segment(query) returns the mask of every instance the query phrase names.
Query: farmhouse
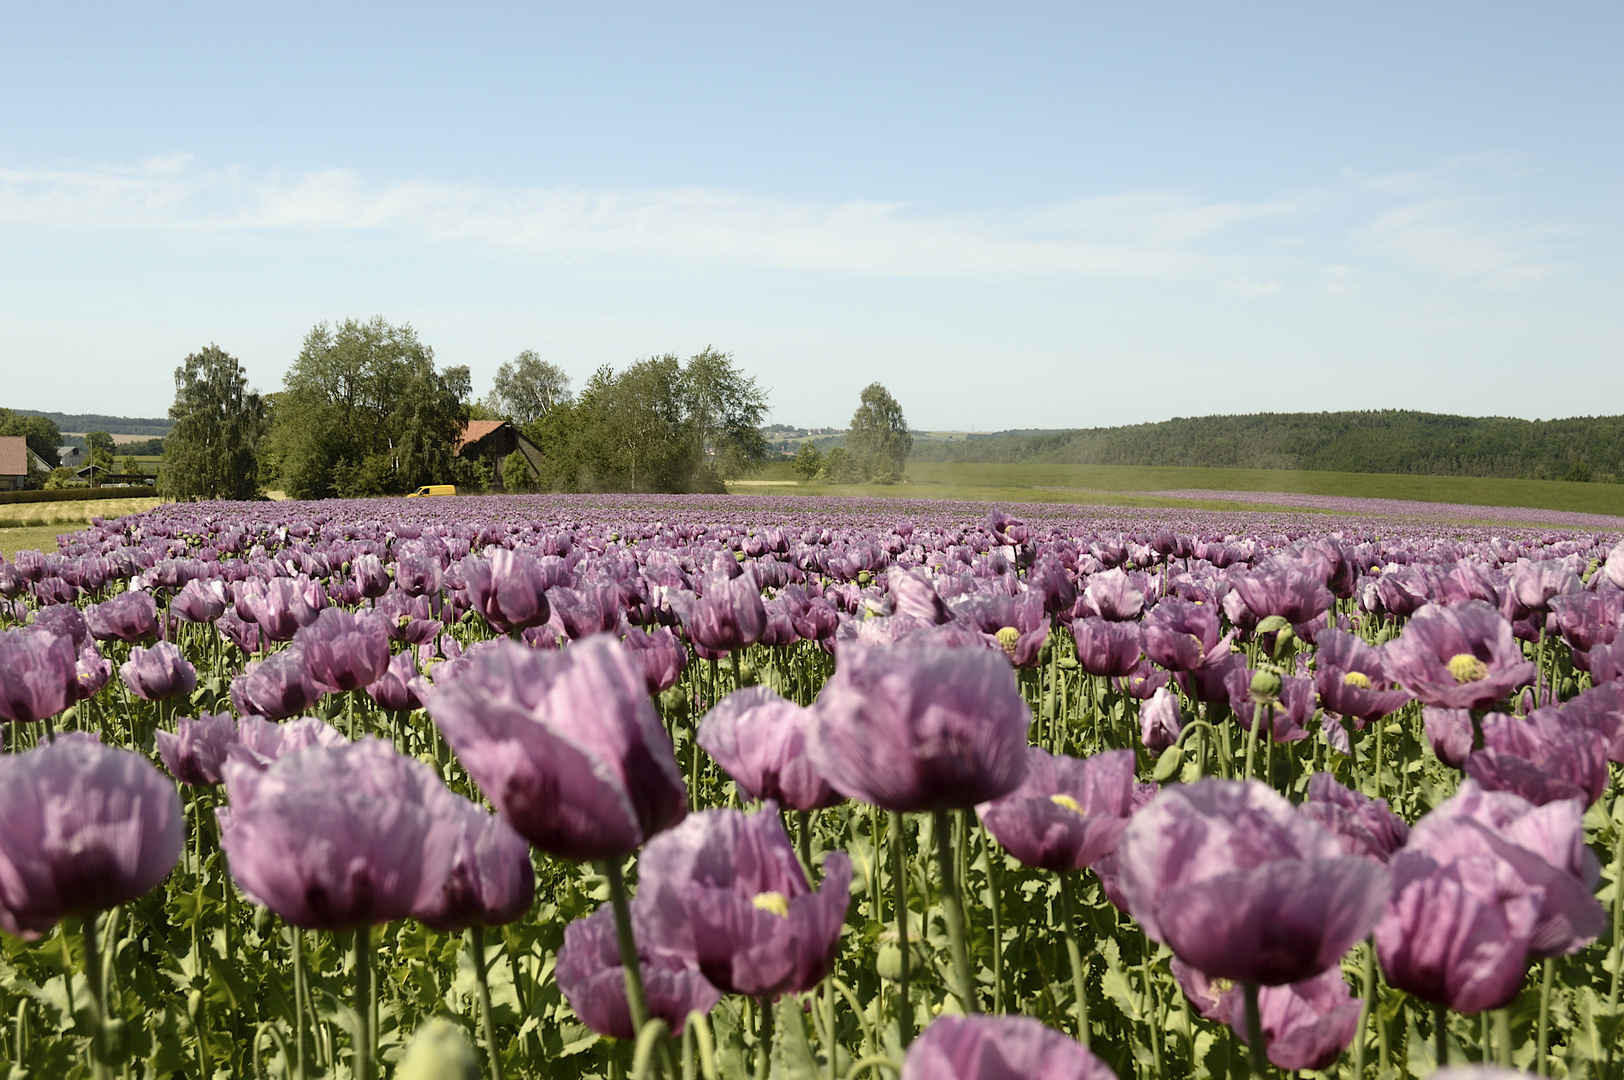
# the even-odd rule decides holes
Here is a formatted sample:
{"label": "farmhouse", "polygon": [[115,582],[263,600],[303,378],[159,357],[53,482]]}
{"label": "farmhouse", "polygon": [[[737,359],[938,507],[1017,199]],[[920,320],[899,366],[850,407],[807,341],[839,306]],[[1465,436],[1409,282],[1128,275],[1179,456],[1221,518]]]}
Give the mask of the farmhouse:
{"label": "farmhouse", "polygon": [[36,471],[47,471],[46,465],[27,447],[25,436],[0,436],[0,490],[17,490],[24,488],[31,464]]}
{"label": "farmhouse", "polygon": [[530,478],[538,477],[543,461],[542,451],[507,421],[475,420],[466,424],[459,439],[456,450],[457,456],[472,459],[485,458],[491,463],[493,474],[492,487],[497,491],[504,491],[503,468],[508,457],[514,453],[522,454]]}

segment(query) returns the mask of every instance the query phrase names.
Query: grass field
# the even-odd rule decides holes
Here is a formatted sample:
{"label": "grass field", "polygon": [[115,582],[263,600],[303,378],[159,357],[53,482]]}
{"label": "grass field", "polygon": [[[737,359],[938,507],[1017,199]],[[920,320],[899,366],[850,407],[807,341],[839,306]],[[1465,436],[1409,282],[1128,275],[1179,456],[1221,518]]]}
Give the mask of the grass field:
{"label": "grass field", "polygon": [[912,463],[906,468],[910,483],[892,486],[786,485],[759,481],[792,481],[796,478],[789,463],[775,463],[734,491],[762,494],[830,494],[948,499],[1028,501],[1137,506],[1180,506],[1210,509],[1258,509],[1267,504],[1230,502],[1220,499],[1177,499],[1137,493],[1191,489],[1243,492],[1265,492],[1486,505],[1624,516],[1624,485],[1487,478],[1274,470],[1036,464]]}
{"label": "grass field", "polygon": [[147,510],[159,505],[160,499],[148,497],[50,503],[0,504],[0,554],[12,559],[16,551],[30,549],[54,551],[58,534],[76,531],[88,524],[92,516],[110,519]]}

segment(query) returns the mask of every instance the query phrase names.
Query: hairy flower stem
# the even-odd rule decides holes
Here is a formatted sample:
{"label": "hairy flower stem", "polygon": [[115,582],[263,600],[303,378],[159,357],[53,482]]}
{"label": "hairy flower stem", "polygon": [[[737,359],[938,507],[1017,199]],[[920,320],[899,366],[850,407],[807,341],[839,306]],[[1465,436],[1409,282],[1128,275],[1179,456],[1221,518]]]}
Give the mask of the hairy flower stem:
{"label": "hairy flower stem", "polygon": [[1270,722],[1268,705],[1260,704],[1254,707],[1253,719],[1248,731],[1245,750],[1244,767],[1246,780],[1255,778],[1255,759],[1260,727]]}
{"label": "hairy flower stem", "polygon": [[294,1021],[293,1025],[296,1043],[295,1060],[295,1075],[298,1080],[305,1080],[307,1075],[306,1058],[306,1013],[308,993],[303,945],[303,931],[297,927],[290,927],[293,941]]}
{"label": "hairy flower stem", "polygon": [[810,811],[798,810],[796,813],[798,850],[803,872],[807,875],[809,883],[813,881],[813,868],[811,858],[811,842]]}
{"label": "hairy flower stem", "polygon": [[1267,1060],[1259,1004],[1259,984],[1247,981],[1243,986],[1244,1001],[1250,1064],[1252,1075],[1260,1078],[1267,1075]]}
{"label": "hairy flower stem", "polygon": [[606,859],[599,863],[600,872],[608,879],[622,961],[628,1006],[634,1031],[640,1032],[649,1019],[648,1007],[641,977],[638,954],[632,926],[628,900],[620,862],[614,859]]}
{"label": "hairy flower stem", "polygon": [[361,927],[354,932],[355,997],[354,1006],[357,1016],[357,1022],[352,1073],[357,1080],[373,1080],[375,1055],[374,1034],[372,1020],[372,999],[371,986],[373,963],[373,944],[371,927]]}
{"label": "hairy flower stem", "polygon": [[480,1022],[492,1080],[503,1080],[492,1014],[484,933],[484,927],[476,925],[468,929],[468,948],[473,962],[479,989]]}
{"label": "hairy flower stem", "polygon": [[1078,932],[1073,876],[1068,873],[1058,874],[1065,919],[1064,929],[1067,952],[1071,968],[1074,987],[1074,1016],[1078,1041],[1085,1047],[1090,1046],[1090,1028],[1085,969],[1081,955]]}
{"label": "hairy flower stem", "polygon": [[1352,1076],[1357,1080],[1363,1080],[1366,1054],[1366,1040],[1370,1019],[1376,1010],[1375,951],[1374,938],[1366,940],[1362,966],[1364,998],[1362,1003],[1360,1016],[1353,1043],[1353,1065]]}
{"label": "hairy flower stem", "polygon": [[900,954],[900,972],[898,978],[899,1007],[898,1011],[900,1044],[905,1049],[912,1041],[912,1007],[910,995],[910,953],[908,935],[908,908],[905,846],[902,814],[894,811],[889,813],[891,831],[893,904]]}
{"label": "hairy flower stem", "polygon": [[106,1002],[97,925],[98,917],[92,913],[80,921],[85,974],[88,985],[91,1014],[91,1055],[95,1080],[111,1080],[113,1073],[108,1059],[106,1033]]}
{"label": "hairy flower stem", "polygon": [[1448,1044],[1446,1019],[1447,1015],[1447,1007],[1440,1003],[1433,1006],[1433,1020],[1436,1066],[1441,1069],[1448,1064]]}
{"label": "hairy flower stem", "polygon": [[1497,1045],[1496,1055],[1499,1064],[1508,1069],[1512,1067],[1512,1038],[1510,1024],[1509,1008],[1494,1009],[1494,1034]]}
{"label": "hairy flower stem", "polygon": [[952,842],[952,827],[950,811],[940,810],[934,812],[934,827],[941,883],[942,901],[954,972],[955,992],[966,1015],[973,1015],[980,1011],[969,961],[965,935],[965,915],[957,885],[955,867],[956,858]]}
{"label": "hairy flower stem", "polygon": [[1537,1037],[1536,1076],[1549,1076],[1548,1051],[1549,1018],[1554,962],[1552,958],[1546,957],[1543,962]]}
{"label": "hairy flower stem", "polygon": [[1000,884],[997,872],[1001,856],[995,848],[990,832],[982,826],[983,851],[987,862],[988,894],[988,905],[990,910],[993,948],[992,953],[994,992],[993,1011],[1000,1016],[1005,1012]]}
{"label": "hairy flower stem", "polygon": [[758,1000],[759,1021],[757,1054],[755,1080],[768,1080],[771,1069],[771,1062],[774,1033],[774,1004],[771,999],[764,997]]}

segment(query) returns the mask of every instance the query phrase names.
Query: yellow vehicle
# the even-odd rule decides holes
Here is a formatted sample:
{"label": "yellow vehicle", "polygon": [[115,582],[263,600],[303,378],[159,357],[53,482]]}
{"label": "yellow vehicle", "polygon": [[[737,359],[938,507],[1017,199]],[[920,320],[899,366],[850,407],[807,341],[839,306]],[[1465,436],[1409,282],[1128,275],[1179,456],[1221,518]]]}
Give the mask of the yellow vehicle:
{"label": "yellow vehicle", "polygon": [[457,494],[456,486],[448,484],[424,485],[414,492],[410,493],[407,497],[453,496]]}

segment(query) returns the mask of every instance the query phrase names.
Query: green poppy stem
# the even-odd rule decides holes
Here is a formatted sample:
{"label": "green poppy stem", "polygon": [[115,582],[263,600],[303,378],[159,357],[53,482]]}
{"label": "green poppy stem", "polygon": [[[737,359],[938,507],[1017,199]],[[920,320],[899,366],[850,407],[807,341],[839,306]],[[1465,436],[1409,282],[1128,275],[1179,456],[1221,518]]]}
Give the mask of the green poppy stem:
{"label": "green poppy stem", "polygon": [[1259,986],[1255,983],[1247,982],[1243,984],[1244,1000],[1251,1073],[1260,1078],[1267,1075],[1267,1059],[1259,1005]]}
{"label": "green poppy stem", "polygon": [[759,1012],[758,1041],[755,1080],[768,1080],[771,1069],[772,1048],[774,1035],[774,1018],[775,1008],[772,999],[764,997],[758,1000]]}
{"label": "green poppy stem", "polygon": [[1078,1041],[1086,1048],[1090,1045],[1090,1027],[1086,980],[1086,972],[1081,955],[1078,931],[1073,876],[1068,873],[1060,873],[1059,880],[1065,920],[1064,929],[1067,952],[1071,968],[1074,987],[1074,1016]]}
{"label": "green poppy stem", "polygon": [[303,931],[299,928],[290,926],[293,942],[294,1018],[293,1025],[296,1043],[295,1061],[296,1065],[295,1074],[298,1080],[305,1080],[307,1075],[306,1052],[306,1012],[308,996],[307,977],[303,946]]}
{"label": "green poppy stem", "polygon": [[484,927],[477,925],[468,929],[468,948],[473,962],[479,989],[479,1002],[481,1027],[492,1080],[503,1080],[503,1076],[492,1015],[491,997],[489,988],[484,931]]}
{"label": "green poppy stem", "polygon": [[969,961],[965,931],[965,916],[956,880],[956,859],[952,839],[952,820],[949,810],[934,811],[933,829],[936,841],[944,914],[954,972],[955,991],[965,1015],[974,1015],[980,1011]]}
{"label": "green poppy stem", "polygon": [[1447,1011],[1445,1004],[1434,1004],[1433,1011],[1433,1019],[1435,1050],[1436,1066],[1441,1069],[1448,1064]]}
{"label": "green poppy stem", "polygon": [[1536,1075],[1542,1077],[1549,1075],[1548,1052],[1549,1019],[1554,963],[1552,958],[1546,957],[1543,962],[1537,1037]]}
{"label": "green poppy stem", "polygon": [[84,955],[84,968],[89,991],[91,1014],[91,1055],[95,1080],[111,1080],[113,1073],[108,1058],[106,1041],[106,1001],[102,973],[97,915],[91,913],[79,921]]}
{"label": "green poppy stem", "polygon": [[899,1006],[899,1042],[905,1049],[912,1041],[912,1007],[910,995],[910,952],[908,936],[908,908],[905,845],[902,814],[893,811],[889,813],[891,830],[893,904],[900,954],[900,972],[898,978]]}
{"label": "green poppy stem", "polygon": [[361,927],[354,932],[355,997],[354,1006],[357,1018],[353,1071],[356,1080],[373,1080],[375,1055],[374,1034],[372,1020],[371,985],[373,962],[373,944],[371,927]]}
{"label": "green poppy stem", "polygon": [[614,859],[606,859],[599,863],[600,872],[608,879],[622,961],[626,993],[633,1030],[640,1032],[648,1021],[649,1013],[641,975],[638,953],[632,926],[628,899],[620,862]]}

